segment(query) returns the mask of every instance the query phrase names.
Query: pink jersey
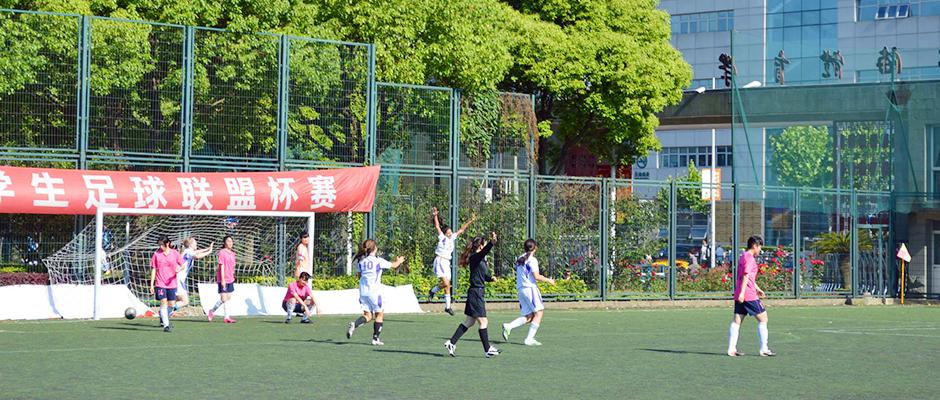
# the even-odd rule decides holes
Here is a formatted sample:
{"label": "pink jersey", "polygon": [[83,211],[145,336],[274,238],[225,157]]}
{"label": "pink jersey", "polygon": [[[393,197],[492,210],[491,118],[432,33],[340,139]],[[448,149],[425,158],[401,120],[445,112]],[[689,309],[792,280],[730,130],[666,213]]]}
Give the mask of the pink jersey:
{"label": "pink jersey", "polygon": [[283,301],[287,301],[294,298],[292,297],[296,294],[302,300],[308,297],[312,297],[312,292],[309,284],[305,285],[302,287],[295,281],[288,285],[286,294]]}
{"label": "pink jersey", "polygon": [[165,252],[161,249],[156,251],[153,255],[151,261],[151,266],[155,271],[155,277],[154,286],[160,288],[173,289],[177,288],[177,270],[178,266],[185,263],[183,257],[175,249],[170,249]]}
{"label": "pink jersey", "polygon": [[226,284],[235,282],[235,277],[234,270],[236,261],[235,258],[235,253],[231,250],[223,248],[219,251],[218,256],[219,267],[217,271],[217,282]]}
{"label": "pink jersey", "polygon": [[742,290],[741,283],[746,275],[748,279],[748,283],[744,289],[744,301],[752,301],[759,300],[755,285],[758,269],[755,257],[751,253],[746,251],[740,258],[738,264],[737,276],[734,294],[734,299],[737,300]]}

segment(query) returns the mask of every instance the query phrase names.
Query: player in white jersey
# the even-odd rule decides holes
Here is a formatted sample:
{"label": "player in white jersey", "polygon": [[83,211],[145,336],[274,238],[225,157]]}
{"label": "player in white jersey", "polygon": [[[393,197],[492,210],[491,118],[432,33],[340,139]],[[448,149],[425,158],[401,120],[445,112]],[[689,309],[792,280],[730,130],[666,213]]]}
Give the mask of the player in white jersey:
{"label": "player in white jersey", "polygon": [[404,257],[400,256],[393,262],[384,259],[376,256],[377,246],[375,240],[369,239],[364,241],[355,257],[358,266],[359,286],[360,297],[359,301],[364,315],[349,323],[346,335],[347,339],[351,338],[356,328],[370,321],[374,315],[375,320],[372,341],[372,345],[379,346],[385,344],[379,340],[383,324],[383,310],[381,290],[381,276],[384,269],[396,269],[404,262]]}
{"label": "player in white jersey", "polygon": [[302,272],[306,272],[310,275],[313,276],[312,262],[312,258],[308,253],[309,237],[309,233],[305,231],[300,236],[301,240],[299,244],[297,245],[295,255],[295,279],[299,279],[299,277]]}
{"label": "player in white jersey", "polygon": [[546,282],[554,286],[556,280],[540,275],[538,260],[533,256],[537,249],[537,243],[532,239],[527,239],[524,244],[525,253],[516,260],[516,274],[518,295],[521,316],[510,322],[502,325],[504,341],[508,339],[512,329],[530,323],[529,331],[524,341],[526,346],[538,346],[542,344],[534,339],[539,328],[543,314],[544,307],[539,289],[537,285],[538,281]]}
{"label": "player in white jersey", "polygon": [[445,299],[445,311],[452,316],[454,315],[451,305],[451,261],[454,251],[457,238],[460,235],[476,220],[476,214],[472,215],[470,220],[462,226],[455,232],[448,226],[440,224],[437,207],[432,208],[433,219],[438,235],[437,246],[435,252],[435,256],[433,267],[435,275],[440,279],[440,283],[429,290],[427,301],[430,302],[439,291],[443,291]]}
{"label": "player in white jersey", "polygon": [[184,261],[183,270],[177,273],[178,285],[176,296],[176,302],[174,306],[174,312],[179,310],[179,308],[189,305],[187,281],[188,275],[192,268],[195,260],[204,258],[213,251],[214,243],[210,243],[210,247],[203,249],[197,249],[197,241],[193,236],[183,240],[183,245],[184,249],[182,255]]}

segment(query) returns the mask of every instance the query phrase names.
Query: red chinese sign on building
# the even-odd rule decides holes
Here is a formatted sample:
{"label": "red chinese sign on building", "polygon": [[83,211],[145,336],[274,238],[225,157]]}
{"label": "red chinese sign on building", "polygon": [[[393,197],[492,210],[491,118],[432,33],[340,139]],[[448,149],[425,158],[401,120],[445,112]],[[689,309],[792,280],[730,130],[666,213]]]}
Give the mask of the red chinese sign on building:
{"label": "red chinese sign on building", "polygon": [[237,210],[323,212],[368,212],[372,209],[380,166],[329,170],[278,172],[200,173],[127,172],[111,171],[49,169],[0,166],[0,213],[61,214],[94,214],[98,207],[205,210]]}

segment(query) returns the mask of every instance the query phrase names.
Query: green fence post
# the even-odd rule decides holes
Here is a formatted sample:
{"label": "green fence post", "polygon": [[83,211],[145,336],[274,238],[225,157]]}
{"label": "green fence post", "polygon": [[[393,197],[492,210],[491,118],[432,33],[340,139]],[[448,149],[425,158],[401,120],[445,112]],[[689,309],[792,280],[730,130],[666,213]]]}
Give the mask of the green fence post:
{"label": "green fence post", "polygon": [[600,185],[600,193],[599,205],[600,211],[599,215],[600,221],[600,260],[599,265],[600,269],[600,295],[602,301],[606,301],[608,296],[607,289],[607,284],[610,259],[609,243],[610,225],[610,215],[609,211],[610,203],[610,178],[602,178]]}
{"label": "green fence post", "polygon": [[670,300],[674,300],[676,296],[676,278],[675,280],[677,255],[676,247],[677,243],[676,235],[677,221],[677,187],[676,182],[672,180],[669,187],[670,191],[669,204],[669,269],[668,295]]}
{"label": "green fence post", "polygon": [[[459,89],[452,89],[451,93],[450,112],[450,141],[449,145],[450,153],[450,166],[451,189],[449,209],[449,218],[452,229],[457,229],[458,225],[460,196],[459,193],[460,188],[459,181],[460,127],[459,123],[460,119],[460,98],[461,94]],[[453,282],[451,290],[451,294],[455,299],[457,294],[456,290],[458,277],[457,257],[451,257],[451,282]]]}
{"label": "green fence post", "polygon": [[79,169],[87,169],[87,156],[89,137],[89,114],[90,92],[90,76],[91,18],[87,16],[81,16],[79,24],[79,34],[77,43],[78,51],[78,57],[77,61],[78,65],[78,87],[76,107],[76,134],[78,139],[79,153]]}
{"label": "green fence post", "polygon": [[737,261],[739,253],[740,215],[740,191],[740,185],[736,183],[732,183],[733,208],[732,223],[732,231],[731,250],[724,256],[730,260],[730,271],[732,274],[732,291],[729,295],[733,296],[733,292],[737,281]]}
{"label": "green fence post", "polygon": [[[794,238],[794,244],[793,249],[795,261],[793,283],[794,297],[798,299],[802,297],[801,283],[802,281],[802,273],[804,265],[807,264],[802,255],[801,213],[800,206],[801,191],[798,187],[793,190],[794,208],[794,216],[793,220],[794,228],[793,232]],[[803,263],[799,262],[804,259]]]}
{"label": "green fence post", "polygon": [[181,150],[183,161],[183,172],[191,172],[191,164],[193,133],[194,85],[194,64],[195,42],[195,29],[191,26],[184,27],[184,36],[182,62],[182,87],[181,110],[180,114],[181,118]]}
{"label": "green fence post", "polygon": [[[368,57],[367,102],[367,110],[366,149],[365,161],[369,165],[375,165],[376,159],[377,109],[376,62],[375,44],[368,44]],[[367,238],[374,238],[376,227],[375,212],[377,204],[373,204],[373,209],[366,217],[365,234]]]}
{"label": "green fence post", "polygon": [[289,83],[290,59],[289,55],[290,43],[288,36],[281,34],[280,38],[278,62],[279,66],[277,104],[277,149],[278,169],[284,172],[286,165],[287,151],[289,100]]}
{"label": "green fence post", "polygon": [[[536,153],[528,159],[529,167],[528,185],[526,211],[527,209],[527,219],[526,228],[528,238],[534,238],[536,234],[536,225],[535,227],[536,217],[537,194],[536,190],[537,184],[538,167]],[[529,138],[530,150],[535,151],[539,133],[537,129],[534,135]],[[535,109],[535,95],[532,96],[533,113]]]}

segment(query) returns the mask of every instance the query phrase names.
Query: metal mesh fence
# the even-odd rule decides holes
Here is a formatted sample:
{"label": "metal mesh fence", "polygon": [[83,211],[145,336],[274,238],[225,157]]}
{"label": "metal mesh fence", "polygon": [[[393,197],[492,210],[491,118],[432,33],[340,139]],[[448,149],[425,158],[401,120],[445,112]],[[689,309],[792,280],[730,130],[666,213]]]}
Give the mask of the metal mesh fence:
{"label": "metal mesh fence", "polygon": [[377,202],[374,207],[376,229],[374,238],[377,242],[381,253],[405,256],[407,261],[398,271],[433,274],[433,263],[437,237],[431,217],[431,207],[437,207],[443,223],[447,223],[446,218],[450,211],[451,198],[449,178],[429,175],[393,171],[382,173],[377,186]]}
{"label": "metal mesh fence", "polygon": [[488,176],[469,176],[460,178],[458,221],[462,224],[476,215],[477,219],[464,234],[461,242],[458,247],[459,252],[475,236],[482,236],[489,240],[491,231],[498,233],[498,240],[492,251],[492,261],[489,266],[495,276],[511,280],[515,280],[515,258],[524,252],[522,245],[527,238],[527,208],[528,180],[521,177],[490,175]]}
{"label": "metal mesh fence", "polygon": [[669,296],[669,274],[671,273],[669,252],[670,240],[670,184],[654,182],[628,182],[622,181],[612,183],[610,212],[611,228],[609,232],[609,257],[611,261],[608,274],[608,298],[634,297],[655,298],[664,298]]}
{"label": "metal mesh fence", "polygon": [[444,88],[440,88],[386,84],[378,84],[377,128],[376,133],[377,151],[377,163],[384,165],[404,165],[444,169],[450,169],[450,142],[452,125],[451,100],[452,90]]}
{"label": "metal mesh fence", "polygon": [[539,177],[536,190],[537,196],[536,208],[535,235],[539,245],[538,255],[542,274],[551,277],[567,278],[571,277],[583,280],[588,289],[586,296],[599,296],[601,288],[600,283],[600,239],[598,234],[600,230],[600,206],[601,184],[600,180],[576,180]]}

